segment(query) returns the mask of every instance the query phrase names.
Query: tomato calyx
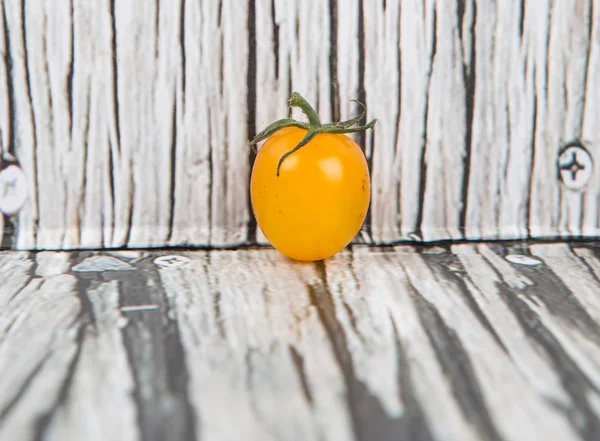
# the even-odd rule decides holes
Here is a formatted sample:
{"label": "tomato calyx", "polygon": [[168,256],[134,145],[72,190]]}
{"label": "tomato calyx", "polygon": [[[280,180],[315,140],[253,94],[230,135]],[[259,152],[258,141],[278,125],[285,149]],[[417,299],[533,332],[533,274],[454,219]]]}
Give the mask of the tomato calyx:
{"label": "tomato calyx", "polygon": [[248,144],[252,146],[268,138],[279,130],[289,127],[295,127],[307,130],[306,134],[296,147],[284,154],[279,160],[276,173],[279,178],[281,165],[286,158],[291,155],[310,142],[316,135],[321,133],[338,134],[344,134],[362,132],[373,128],[377,120],[375,119],[364,125],[353,127],[361,121],[366,115],[366,107],[361,103],[355,100],[351,100],[362,107],[362,112],[357,116],[349,120],[322,124],[317,113],[311,105],[298,93],[294,92],[290,98],[288,103],[290,107],[299,107],[309,120],[308,124],[289,118],[282,119],[273,123],[260,132]]}

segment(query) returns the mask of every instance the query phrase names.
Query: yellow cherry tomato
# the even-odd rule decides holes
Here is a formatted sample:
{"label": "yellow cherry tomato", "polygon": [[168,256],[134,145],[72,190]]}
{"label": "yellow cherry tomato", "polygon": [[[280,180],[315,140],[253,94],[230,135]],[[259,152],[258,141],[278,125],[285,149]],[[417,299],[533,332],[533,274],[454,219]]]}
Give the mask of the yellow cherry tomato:
{"label": "yellow cherry tomato", "polygon": [[281,157],[296,146],[306,134],[307,130],[292,127],[282,129],[270,137],[258,152],[252,171],[251,182],[251,201],[257,223],[271,244],[283,254],[293,259],[305,261],[321,260],[332,256],[347,246],[359,231],[364,221],[370,201],[370,179],[367,162],[359,146],[345,134],[318,134],[306,145],[282,161],[279,177],[276,173],[278,163]]}
{"label": "yellow cherry tomato", "polygon": [[287,156],[307,135],[311,127],[285,126],[273,132],[258,151],[252,170],[250,187],[252,208],[258,225],[268,240],[278,251],[292,259],[303,261],[314,261],[329,258],[345,248],[358,233],[365,219],[370,201],[370,179],[367,161],[360,147],[349,137],[342,133],[327,133],[327,130],[342,131],[330,125],[310,139],[308,143]]}

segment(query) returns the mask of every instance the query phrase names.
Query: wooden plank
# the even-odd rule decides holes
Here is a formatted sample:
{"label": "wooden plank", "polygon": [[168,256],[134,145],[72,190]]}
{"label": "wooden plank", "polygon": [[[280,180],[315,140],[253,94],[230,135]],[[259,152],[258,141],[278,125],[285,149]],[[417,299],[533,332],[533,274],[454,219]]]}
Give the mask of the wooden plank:
{"label": "wooden plank", "polygon": [[317,277],[313,265],[294,265],[273,251],[185,253],[192,260],[185,266],[160,269],[161,278],[178,324],[189,370],[191,398],[196,409],[199,439],[235,439],[241,436],[260,439],[352,439],[350,422],[344,397],[344,384],[324,330],[320,325],[317,312],[311,303],[307,285]]}
{"label": "wooden plank", "polygon": [[[65,405],[60,407],[53,417],[44,434],[44,439],[57,440],[97,439],[102,440],[139,440],[140,436],[136,403],[133,397],[134,389],[134,382],[123,339],[121,328],[127,325],[127,320],[119,310],[119,293],[117,280],[99,285],[96,289],[87,290],[86,294],[92,304],[93,318],[93,326],[87,326],[83,332],[77,366],[65,399]],[[98,418],[98,409],[103,409],[102,418]]]}
{"label": "wooden plank", "polygon": [[0,272],[4,275],[0,280],[0,309],[4,308],[8,303],[29,281],[30,270],[33,264],[29,258],[29,254],[25,252],[11,253],[13,252],[4,252],[0,254]]}
{"label": "wooden plank", "polygon": [[[220,57],[218,49],[221,40],[220,31],[217,26],[214,8],[206,10],[207,2],[198,2],[182,1],[180,5],[181,11],[180,40],[182,47],[178,50],[181,54],[181,73],[178,87],[181,98],[176,100],[177,105],[173,108],[176,132],[175,159],[174,192],[172,229],[169,244],[210,243],[211,197],[210,189],[212,184],[213,166],[211,148],[220,141],[213,136],[211,130],[212,126],[209,115],[211,94],[210,86],[216,83],[204,66],[219,66]],[[203,48],[202,41],[210,35],[214,43],[203,50],[191,50],[187,48]]]}
{"label": "wooden plank", "polygon": [[596,128],[600,123],[600,77],[595,73],[600,71],[600,0],[593,0],[589,5],[591,12],[588,18],[588,28],[590,41],[586,69],[586,87],[583,105],[583,111],[581,140],[594,155],[595,160],[593,174],[583,195],[580,204],[582,212],[581,227],[581,233],[585,236],[599,236],[600,227],[600,172],[598,154],[600,147]]}
{"label": "wooden plank", "polygon": [[[237,69],[238,60],[246,58],[246,46],[235,44],[245,32],[245,17],[235,5],[200,4],[202,15],[210,19],[221,34],[221,45],[212,52],[201,52],[203,65],[221,66],[221,70],[205,70],[207,77],[198,77],[194,57],[196,51],[189,50],[191,65],[186,69],[184,47],[200,47],[208,27],[189,24],[190,32],[185,36],[183,22],[185,2],[162,10],[155,5],[94,4],[77,2],[63,3],[58,10],[43,2],[27,2],[23,11],[15,3],[3,5],[10,44],[4,67],[11,65],[10,85],[2,85],[3,93],[15,95],[9,113],[15,119],[2,124],[2,137],[9,136],[6,151],[17,148],[17,156],[29,180],[30,200],[19,216],[18,246],[22,248],[41,248],[163,245],[169,242],[225,245],[244,243],[248,216],[246,205],[238,204],[238,196],[244,192],[246,181],[235,177],[248,174],[245,140],[246,104],[236,94],[246,88],[245,69]],[[201,177],[215,174],[199,191],[195,171],[187,165],[196,163],[198,144],[206,145],[210,160],[200,151],[201,162],[215,165],[210,169],[199,167]],[[197,130],[211,117],[213,126],[206,135]],[[227,86],[215,95],[213,86],[219,83],[222,75]],[[194,83],[210,84],[199,91]],[[213,200],[211,210],[205,208],[208,200]],[[40,55],[32,58],[27,50]],[[187,114],[183,103],[190,103]],[[183,197],[175,202],[175,194]]]}
{"label": "wooden plank", "polygon": [[319,263],[294,263],[272,250],[157,252],[0,253],[0,270],[6,277],[0,283],[0,439],[165,439],[177,440],[238,438],[352,440],[538,439],[593,440],[600,428],[600,325],[593,296],[599,289],[597,248],[578,245],[575,254],[565,245],[534,245],[512,245],[463,245],[440,247],[382,249],[359,246]]}
{"label": "wooden plank", "polygon": [[[5,61],[0,63],[0,94],[0,157],[3,158],[9,149],[9,142],[11,134],[10,125],[11,115],[10,113],[12,104],[10,94],[10,66],[8,62],[9,44],[11,43],[7,37],[8,31],[5,16],[4,0],[0,2],[2,15],[0,18],[0,59]],[[0,231],[4,231],[1,227]]]}
{"label": "wooden plank", "polygon": [[[371,173],[372,197],[370,209],[366,222],[376,243],[398,237],[397,225],[398,205],[398,179],[400,175],[396,159],[399,139],[398,135],[400,114],[399,86],[400,82],[401,54],[399,44],[400,2],[392,2],[387,5],[379,2],[370,6],[362,1],[359,18],[364,40],[360,53],[361,65],[359,92],[365,93],[365,101],[370,115],[377,115],[378,121],[376,131],[360,135],[359,140],[363,145]],[[428,76],[420,69],[427,69],[428,63],[421,63],[428,55],[415,59],[415,71],[419,70],[420,78],[426,78],[412,87],[420,91]],[[426,54],[428,46],[428,40],[415,39]],[[407,9],[417,13],[422,11],[407,4]],[[387,170],[391,165],[396,165],[395,173]],[[425,26],[419,17],[417,26]],[[379,145],[387,145],[387,148],[378,150]]]}
{"label": "wooden plank", "polygon": [[547,245],[532,245],[531,248],[532,253],[542,258],[549,267],[572,291],[575,296],[584,306],[592,317],[596,320],[600,320],[600,299],[597,294],[600,287],[598,280],[585,264],[576,256],[572,252],[567,244],[551,244]]}
{"label": "wooden plank", "polygon": [[[473,3],[470,28],[463,28],[463,34],[471,34],[473,66],[468,71],[474,84],[470,85],[473,96],[469,98],[472,115],[470,141],[469,176],[465,177],[468,186],[465,190],[466,199],[462,201],[466,206],[465,225],[468,238],[490,237],[515,238],[527,236],[529,203],[529,178],[533,145],[535,103],[533,87],[533,73],[542,66],[532,58],[532,45],[523,43],[536,29],[540,29],[545,16],[538,6],[509,0],[496,7]],[[541,8],[547,9],[550,4],[544,3]],[[490,169],[484,164],[495,164]]]}
{"label": "wooden plank", "polygon": [[219,246],[240,244],[246,241],[246,228],[249,218],[246,189],[249,173],[247,139],[247,96],[248,47],[247,38],[248,9],[234,1],[228,0],[219,3],[211,1],[195,2],[182,2],[180,8],[181,25],[180,34],[183,69],[181,83],[184,107],[169,117],[180,118],[176,139],[175,159],[173,204],[173,231],[170,243]]}
{"label": "wooden plank", "polygon": [[7,51],[5,58],[6,68],[9,73],[6,86],[8,90],[3,95],[8,95],[9,111],[11,119],[6,126],[2,128],[3,133],[9,133],[8,150],[18,156],[20,165],[25,173],[30,193],[29,203],[19,212],[18,225],[20,233],[17,240],[17,246],[22,249],[36,248],[35,232],[32,227],[38,214],[36,187],[36,156],[33,148],[36,144],[35,127],[29,77],[28,73],[27,54],[23,30],[22,2],[2,2],[5,34],[4,38]]}
{"label": "wooden plank", "polygon": [[[69,2],[63,2],[55,8],[43,1],[23,2],[23,25],[29,32],[23,33],[25,40],[27,79],[32,106],[35,142],[35,151],[31,154],[36,157],[35,176],[35,184],[54,182],[51,199],[38,194],[36,203],[39,210],[36,235],[36,245],[42,248],[64,243],[68,229],[67,222],[70,216],[65,216],[69,178],[74,178],[70,184],[80,188],[81,179],[70,175],[69,165],[65,163],[70,151],[70,136],[69,99],[65,93],[65,81],[71,68],[71,43],[73,39],[71,23],[73,19],[72,11]],[[83,175],[83,163],[74,162],[75,174]],[[29,229],[35,230],[34,225],[29,225]]]}
{"label": "wooden plank", "polygon": [[592,271],[596,278],[596,279],[600,280],[600,261],[594,252],[594,250],[589,248],[583,247],[574,247],[573,252],[578,256],[583,259],[583,260],[589,267]]}
{"label": "wooden plank", "polygon": [[[455,336],[456,352],[451,357],[464,356],[468,358],[462,363],[462,370],[467,373],[467,380],[478,384],[477,391],[470,399],[480,399],[471,403],[475,406],[484,406],[480,414],[482,418],[479,422],[479,426],[491,431],[492,436],[515,440],[541,436],[556,437],[563,439],[578,439],[575,430],[569,424],[564,414],[542,399],[514,366],[512,360],[477,318],[461,293],[460,285],[435,275],[422,257],[417,254],[409,254],[396,259],[406,271],[409,280],[423,300],[430,307],[431,320],[447,327],[445,334]],[[520,402],[519,406],[506,404]],[[475,355],[483,353],[487,355],[483,357]]]}
{"label": "wooden plank", "polygon": [[[595,404],[598,399],[597,389],[599,380],[600,328],[584,305],[573,295],[572,286],[567,278],[557,277],[542,266],[530,266],[517,263],[510,265],[500,257],[503,253],[501,249],[497,249],[493,252],[488,249],[486,256],[506,282],[514,279],[510,274],[528,278],[529,283],[519,291],[504,290],[503,297],[525,328],[530,339],[536,342],[554,368],[569,399],[571,411],[567,414],[569,419],[582,438],[592,438],[600,426],[600,422]],[[562,254],[560,248],[549,247],[538,254],[544,254],[546,264],[549,256],[556,258]],[[562,256],[566,262],[570,259],[567,254]],[[579,372],[574,377],[568,372]],[[584,419],[586,424],[580,424]]]}
{"label": "wooden plank", "polygon": [[[532,43],[535,48],[535,89],[536,97],[535,154],[533,163],[530,193],[530,233],[535,236],[550,235],[581,234],[582,206],[582,197],[580,193],[567,191],[559,185],[558,181],[550,182],[547,177],[556,172],[557,153],[564,144],[582,137],[582,124],[584,119],[587,69],[591,40],[590,30],[594,20],[590,15],[593,9],[591,0],[573,6],[570,2],[560,1],[553,8],[548,8],[543,20],[534,20],[535,32],[532,36]],[[597,115],[590,115],[586,118],[597,118]],[[598,140],[590,139],[595,145]],[[535,14],[539,15],[537,8]],[[594,234],[598,234],[597,228]]]}
{"label": "wooden plank", "polygon": [[331,324],[338,322],[338,352],[347,351],[350,372],[355,379],[349,386],[349,398],[355,404],[352,408],[358,439],[397,439],[402,433],[405,437],[420,439],[478,439],[477,432],[459,406],[449,378],[445,374],[413,298],[406,276],[389,253],[370,252],[368,248],[355,247],[353,253],[340,255],[327,262],[325,276],[330,299],[320,298],[320,303],[332,302],[332,309],[322,307]]}
{"label": "wooden plank", "polygon": [[[42,424],[46,415],[53,410],[60,398],[62,386],[76,357],[79,321],[81,306],[75,290],[76,279],[72,275],[63,274],[33,278],[28,275],[12,273],[16,281],[19,277],[29,281],[2,309],[0,315],[0,387],[3,392],[0,398],[0,439],[34,439],[38,427],[37,423]],[[11,255],[14,260],[19,261],[19,255]],[[2,294],[6,293],[3,285]]]}
{"label": "wooden plank", "polygon": [[509,263],[496,254],[488,247],[484,245],[476,247],[466,246],[453,246],[453,252],[457,254],[469,277],[465,283],[471,295],[518,368],[527,380],[539,394],[565,406],[571,405],[570,401],[563,390],[557,373],[544,355],[539,350],[539,346],[527,338],[527,330],[520,325],[518,318],[511,310],[507,301],[503,299],[502,284],[506,284],[514,292],[521,292],[534,284],[531,280],[515,271]]}
{"label": "wooden plank", "polygon": [[[173,8],[161,8],[159,3],[153,4],[141,1],[122,3],[117,1],[111,11],[114,22],[115,55],[118,61],[113,75],[117,92],[115,105],[119,137],[116,144],[128,153],[130,163],[127,169],[131,185],[129,205],[130,223],[126,243],[136,246],[149,246],[166,242],[168,234],[168,223],[171,204],[172,142],[174,134],[175,114],[180,45],[179,41],[180,5],[176,4]],[[145,45],[139,44],[140,39]]]}
{"label": "wooden plank", "polygon": [[118,92],[117,69],[116,32],[113,9],[107,0],[92,4],[80,0],[72,2],[73,18],[71,66],[69,72],[70,91],[71,149],[74,164],[65,178],[69,189],[69,196],[66,211],[69,221],[64,244],[57,247],[70,248],[104,246],[119,246],[125,244],[131,217],[131,152],[129,146],[120,144],[119,114],[115,98]]}

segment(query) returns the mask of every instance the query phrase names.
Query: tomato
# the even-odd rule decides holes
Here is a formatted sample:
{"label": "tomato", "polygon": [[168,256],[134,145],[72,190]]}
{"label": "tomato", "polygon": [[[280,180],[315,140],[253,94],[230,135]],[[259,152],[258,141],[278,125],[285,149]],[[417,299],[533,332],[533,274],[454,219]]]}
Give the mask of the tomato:
{"label": "tomato", "polygon": [[[347,246],[359,231],[365,219],[370,201],[370,179],[367,161],[361,149],[346,133],[364,128],[349,129],[344,123],[321,125],[311,107],[303,108],[311,121],[310,125],[284,120],[273,125],[267,140],[259,150],[252,168],[250,191],[252,207],[257,223],[270,243],[281,253],[293,259],[303,261],[315,261],[331,257]],[[304,107],[309,106],[301,97],[297,96]]]}

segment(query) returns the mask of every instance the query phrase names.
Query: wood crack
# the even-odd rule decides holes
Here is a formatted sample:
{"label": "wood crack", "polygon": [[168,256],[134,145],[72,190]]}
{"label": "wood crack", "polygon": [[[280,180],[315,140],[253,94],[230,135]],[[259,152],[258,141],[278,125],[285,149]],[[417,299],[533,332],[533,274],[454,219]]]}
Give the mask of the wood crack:
{"label": "wood crack", "polygon": [[[401,419],[402,427],[398,429],[396,440],[417,441],[433,441],[434,437],[429,427],[423,410],[421,404],[416,397],[411,376],[411,363],[401,341],[397,327],[391,316],[390,319],[392,323],[394,336],[394,344],[396,355],[396,361],[398,368],[398,384],[404,406],[404,413]],[[392,433],[390,440],[394,439]]]}
{"label": "wood crack", "polygon": [[[364,7],[363,0],[358,0],[358,101],[366,105],[367,98],[365,85],[366,63],[366,47],[365,26]],[[362,230],[366,236],[366,243],[372,243],[372,202],[368,208],[362,228]],[[364,131],[357,134],[359,145],[366,155],[366,143],[367,135]],[[372,176],[373,163],[372,162],[373,152],[371,149],[371,154],[366,156],[367,163],[370,176]],[[359,125],[365,125],[367,120],[367,115],[359,122]],[[371,136],[374,137],[374,131]]]}
{"label": "wood crack", "polygon": [[458,276],[455,275],[447,268],[451,265],[461,264],[459,258],[451,252],[447,255],[443,259],[438,256],[423,254],[422,257],[434,271],[438,271],[443,274],[443,279],[451,281],[457,286],[457,290],[461,293],[472,313],[486,330],[487,330],[498,345],[504,352],[508,353],[507,349],[497,333],[471,294],[463,278],[471,279],[468,273]]}
{"label": "wood crack", "polygon": [[[7,103],[8,111],[8,144],[1,153],[14,156],[15,152],[16,136],[16,124],[17,120],[15,111],[16,105],[14,93],[13,74],[13,64],[11,40],[10,34],[8,28],[8,22],[6,14],[6,6],[4,2],[2,2],[3,27],[4,31],[5,51],[4,61],[6,66],[6,72],[7,76],[6,81],[6,89],[8,97]],[[0,158],[1,162],[4,158]]]}
{"label": "wood crack", "polygon": [[[351,352],[348,345],[344,329],[336,316],[336,309],[333,297],[329,289],[327,279],[325,267],[323,262],[317,262],[316,266],[319,277],[319,283],[308,285],[309,297],[312,305],[317,311],[319,318],[331,344],[335,358],[343,374],[354,433],[357,441],[365,441],[375,439],[382,441],[391,441],[414,440],[410,438],[402,438],[405,433],[422,434],[426,433],[425,427],[407,432],[404,419],[389,417],[378,398],[371,393],[366,384],[357,378],[354,371]],[[419,439],[428,440],[431,438],[416,438]]]}
{"label": "wood crack", "polygon": [[177,115],[177,85],[175,85],[174,95],[172,106],[172,117],[170,159],[170,205],[168,221],[168,231],[166,239],[166,243],[170,243],[174,233],[174,224],[176,200],[176,183],[177,161]]}
{"label": "wood crack", "polygon": [[[280,27],[277,23],[276,17],[275,0],[271,0],[271,17],[272,23],[273,43],[274,65],[274,69],[275,81],[278,82],[279,78],[279,67],[280,63],[279,56],[279,31]],[[250,139],[256,134],[251,132],[249,137]],[[254,0],[251,0],[251,4]],[[290,96],[291,94],[287,95]]]}
{"label": "wood crack", "polygon": [[29,110],[32,126],[32,163],[34,186],[34,202],[36,215],[32,225],[32,235],[34,238],[34,243],[38,245],[38,237],[40,220],[39,193],[40,189],[39,184],[39,174],[37,156],[38,143],[37,142],[37,133],[36,118],[32,95],[29,62],[29,58],[26,31],[26,1],[22,0],[21,7],[21,16],[22,36],[23,44],[26,93],[28,98]]}
{"label": "wood crack", "polygon": [[[0,429],[2,428],[3,424],[13,409],[24,395],[29,389],[33,381],[37,376],[40,372],[49,358],[51,354],[47,353],[38,363],[27,377],[19,389],[12,398],[7,404],[4,408],[0,409]],[[5,332],[8,332],[9,328],[7,328]]]}
{"label": "wood crack", "polygon": [[[160,41],[160,9],[161,5],[160,0],[154,0],[155,2],[155,42],[154,46],[155,50],[155,59],[157,60],[159,59]],[[156,85],[156,80],[155,83]]]}
{"label": "wood crack", "polygon": [[433,40],[430,57],[430,67],[427,81],[425,101],[425,107],[423,119],[423,128],[421,152],[420,162],[419,185],[419,193],[417,215],[414,234],[419,240],[423,240],[424,236],[423,231],[423,223],[427,181],[427,152],[428,136],[427,129],[429,114],[429,103],[431,83],[437,49],[437,9],[433,9]]}
{"label": "wood crack", "polygon": [[[250,0],[248,14],[248,47],[247,98],[247,138],[252,139],[256,134],[256,113],[257,99],[256,94],[257,80],[256,23],[255,0]],[[247,244],[255,244],[257,240],[257,223],[253,212],[250,191],[248,191],[246,197],[248,215],[247,232]],[[253,148],[249,148],[248,157],[248,165],[249,169],[247,182],[250,181],[252,169],[256,157],[256,153]],[[272,0],[272,12],[274,15],[274,4]],[[276,63],[278,63],[277,47],[276,50]]]}
{"label": "wood crack", "polygon": [[329,55],[330,85],[330,100],[332,121],[340,121],[341,117],[340,112],[339,86],[337,61],[338,41],[338,21],[337,0],[329,0],[329,30],[330,34]]}
{"label": "wood crack", "polygon": [[112,52],[113,96],[114,116],[116,135],[117,138],[116,143],[117,148],[120,154],[121,144],[120,117],[119,102],[119,81],[118,58],[117,34],[116,19],[115,0],[110,0],[110,7],[112,39],[111,38]]}
{"label": "wood crack", "polygon": [[[130,242],[132,232],[134,211],[133,204],[134,206],[134,179],[132,171],[134,170],[133,164],[133,160],[129,157],[129,190],[128,197],[129,201],[128,208],[128,217],[126,226],[127,230],[123,246],[127,247]],[[114,178],[114,172],[113,174],[113,180]]]}
{"label": "wood crack", "polygon": [[538,315],[522,300],[503,284],[497,283],[498,293],[512,311],[530,339],[534,340],[545,352],[558,375],[565,391],[571,399],[571,408],[566,409],[559,407],[561,411],[565,413],[568,420],[572,426],[585,440],[592,441],[597,439],[597,435],[600,431],[600,420],[592,408],[588,400],[587,392],[591,390],[599,392],[577,365],[565,351],[561,344],[541,321]]}
{"label": "wood crack", "polygon": [[185,40],[186,36],[185,29],[185,20],[186,0],[181,0],[180,23],[180,37],[179,41],[181,56],[181,65],[182,81],[182,94],[183,108],[185,113],[186,87],[186,47]]}
{"label": "wood crack", "polygon": [[72,140],[73,132],[73,121],[74,117],[73,112],[73,88],[75,68],[75,17],[74,0],[70,0],[70,10],[71,28],[70,33],[71,37],[70,54],[71,57],[66,82],[66,89],[68,104],[69,128],[69,132]]}
{"label": "wood crack", "polygon": [[115,221],[115,196],[116,198],[115,189],[115,184],[114,180],[115,166],[113,149],[116,148],[112,141],[110,136],[108,136],[109,147],[108,152],[108,173],[107,180],[109,185],[109,189],[110,203],[112,207],[112,215],[110,221],[110,226],[113,233],[113,241],[114,243]]}
{"label": "wood crack", "polygon": [[9,302],[15,299],[21,294],[23,290],[27,288],[32,281],[36,280],[40,282],[40,283],[36,289],[39,290],[44,283],[44,280],[36,275],[37,270],[38,266],[37,260],[34,255],[30,254],[27,258],[31,261],[31,265],[28,269],[27,274],[27,278],[21,288],[17,291],[10,297]]}
{"label": "wood crack", "polygon": [[[77,227],[79,235],[79,244],[84,243],[83,238],[82,218],[85,216],[85,205],[87,185],[87,172],[88,150],[91,104],[91,83],[87,88],[86,111],[82,157],[82,165],[83,169],[82,172],[81,191],[79,201],[77,220]],[[111,178],[110,183],[111,195],[114,202],[114,184]],[[112,167],[112,152],[109,153],[110,166]]]}
{"label": "wood crack", "polygon": [[470,361],[468,352],[463,346],[458,336],[453,329],[448,326],[436,308],[418,293],[413,286],[411,291],[423,328],[426,332],[432,345],[435,349],[435,355],[445,375],[458,404],[465,418],[473,424],[482,439],[501,441],[502,437],[494,423],[487,406],[485,399]]}
{"label": "wood crack", "polygon": [[224,340],[227,338],[224,323],[224,317],[222,316],[221,305],[221,298],[222,296],[220,291],[217,291],[212,294],[213,298],[213,309],[215,318],[215,322],[221,338]]}
{"label": "wood crack", "polygon": [[[528,239],[533,237],[532,232],[531,217],[533,200],[532,196],[533,188],[536,152],[537,122],[537,109],[538,105],[537,102],[538,98],[536,93],[533,100],[532,130],[531,145],[530,163],[528,181],[527,204],[525,218]],[[535,69],[533,73],[534,81],[534,88],[536,87],[536,83],[535,79],[536,75]]]}
{"label": "wood crack", "polygon": [[33,439],[35,441],[43,441],[47,430],[55,414],[64,404],[67,400],[75,375],[76,369],[79,363],[84,338],[89,325],[88,323],[82,322],[78,328],[76,342],[76,352],[72,360],[69,364],[64,380],[55,403],[51,406],[49,411],[38,417],[35,422],[35,427]]}
{"label": "wood crack", "polygon": [[[585,118],[587,114],[586,109],[586,102],[588,98],[588,94],[591,92],[591,88],[587,86],[590,78],[590,68],[591,64],[590,61],[592,54],[592,48],[594,44],[593,35],[594,13],[594,0],[588,0],[589,4],[588,9],[588,24],[587,55],[585,59],[584,82],[585,93],[583,95],[582,111],[581,120],[579,126],[579,131],[578,138],[583,141],[584,134],[583,129],[584,131]],[[586,212],[582,208],[582,212]],[[579,220],[583,221],[583,217]]]}
{"label": "wood crack", "polygon": [[306,400],[310,406],[314,406],[314,399],[308,383],[307,375],[305,369],[305,365],[304,358],[300,352],[293,346],[289,345],[288,347],[291,358],[301,383],[303,393]]}
{"label": "wood crack", "polygon": [[521,40],[522,42],[523,40],[524,32],[524,28],[526,16],[526,0],[520,0],[520,6],[519,27],[519,33]]}
{"label": "wood crack", "polygon": [[[468,236],[467,230],[469,189],[471,168],[471,159],[475,102],[476,86],[476,42],[477,2],[474,0],[472,4],[474,9],[472,22],[470,27],[471,47],[468,64],[463,60],[463,80],[465,88],[466,126],[466,136],[464,145],[465,151],[463,159],[462,187],[461,192],[461,206],[459,214],[459,231],[464,239]],[[459,24],[461,43],[463,42],[462,35],[462,22],[464,18],[464,6],[461,14],[459,11],[460,20]]]}
{"label": "wood crack", "polygon": [[[168,301],[157,270],[151,261],[152,257],[137,263],[137,270],[124,273],[116,271],[103,273],[104,280],[119,280],[120,306],[157,305],[159,309],[143,310],[128,313],[129,324],[121,330],[134,380],[134,398],[138,408],[138,419],[143,441],[160,441],[166,439],[174,441],[186,441],[195,438],[197,430],[195,412],[189,398],[189,377],[177,322],[168,318]],[[149,338],[153,343],[148,345]]]}
{"label": "wood crack", "polygon": [[[398,91],[398,98],[396,118],[394,138],[394,162],[398,161],[401,154],[400,141],[400,128],[402,113],[402,47],[402,32],[401,29],[398,33],[397,56]],[[396,178],[396,192],[392,194],[397,198],[395,217],[396,215],[395,223],[398,228],[398,232],[402,230],[402,214],[401,210],[402,204],[401,198],[402,192],[402,163],[399,161],[400,170],[396,171],[400,174]],[[400,24],[402,21],[402,12],[403,14],[402,2],[399,6],[398,19]]]}

